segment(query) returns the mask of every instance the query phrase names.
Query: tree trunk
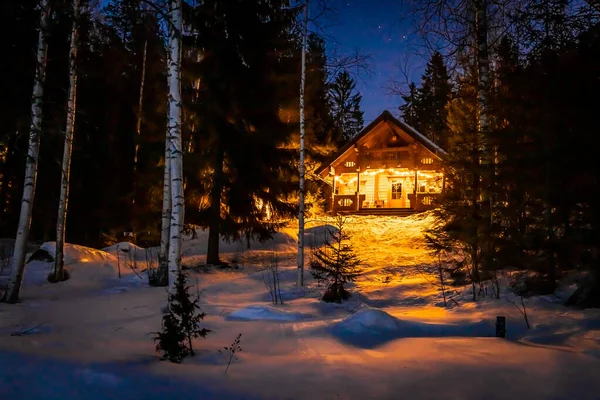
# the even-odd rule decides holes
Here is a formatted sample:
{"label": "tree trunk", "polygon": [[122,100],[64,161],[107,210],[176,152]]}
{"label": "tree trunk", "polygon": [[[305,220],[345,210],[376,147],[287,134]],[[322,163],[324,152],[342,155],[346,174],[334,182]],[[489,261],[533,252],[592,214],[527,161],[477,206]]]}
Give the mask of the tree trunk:
{"label": "tree trunk", "polygon": [[12,229],[12,222],[13,217],[12,213],[13,209],[12,189],[14,186],[16,175],[15,169],[17,166],[15,151],[15,147],[20,133],[18,131],[13,134],[9,134],[8,141],[5,146],[5,157],[2,163],[0,172],[2,181],[0,188],[0,229],[2,229],[2,235],[5,235],[5,229],[9,228]]}
{"label": "tree trunk", "polygon": [[299,151],[300,155],[299,180],[299,207],[298,222],[299,226],[298,235],[298,258],[297,281],[297,286],[300,287],[304,286],[304,231],[305,195],[305,103],[306,67],[306,54],[308,30],[309,4],[309,0],[306,0],[304,12],[304,22],[302,43],[301,64],[301,79],[299,104],[300,124],[300,147]]}
{"label": "tree trunk", "polygon": [[215,159],[213,183],[210,196],[211,198],[209,228],[209,234],[207,248],[207,258],[206,263],[212,265],[218,265],[222,264],[219,255],[220,231],[221,218],[220,215],[221,197],[223,186],[223,171],[224,153],[223,146],[219,143],[216,150],[217,154]]}
{"label": "tree trunk", "polygon": [[147,39],[144,43],[141,78],[140,85],[136,126],[136,138],[134,150],[133,182],[133,192],[132,201],[134,213],[133,212],[135,218],[135,211],[137,186],[138,158],[141,136],[141,128],[143,112],[143,100],[145,84],[148,42]]}
{"label": "tree trunk", "polygon": [[4,299],[10,303],[15,303],[18,299],[24,270],[27,244],[32,217],[32,212],[36,186],[42,118],[42,100],[46,73],[47,47],[46,37],[50,16],[50,9],[47,0],[40,0],[40,22],[38,44],[36,60],[36,69],[31,106],[31,112],[32,116],[29,137],[29,143],[22,201],[18,227],[15,242],[10,281]]}
{"label": "tree trunk", "polygon": [[487,135],[489,126],[488,111],[488,93],[490,80],[489,77],[489,57],[488,34],[487,11],[487,0],[476,0],[476,26],[477,56],[478,78],[477,99],[478,97],[478,129],[480,134]]}
{"label": "tree trunk", "polygon": [[171,214],[168,260],[169,270],[169,286],[173,293],[176,278],[181,271],[181,262],[184,216],[184,206],[182,148],[182,136],[181,81],[181,38],[183,21],[182,14],[182,0],[171,0],[170,18],[172,25],[170,31],[169,49],[170,55],[170,63],[168,73],[169,99],[169,154],[170,172]]}
{"label": "tree trunk", "polygon": [[70,77],[68,104],[62,167],[62,177],[56,233],[56,249],[55,258],[54,281],[57,282],[64,280],[64,248],[66,233],[66,224],[68,204],[70,172],[71,158],[75,124],[77,80],[76,62],[78,49],[78,32],[79,6],[80,0],[73,0],[73,18],[69,59],[69,79]]}
{"label": "tree trunk", "polygon": [[161,231],[160,247],[159,252],[159,262],[155,284],[158,286],[168,286],[168,256],[170,237],[171,209],[171,195],[169,149],[169,137],[167,134],[165,142],[165,159],[163,185],[163,201],[162,208]]}

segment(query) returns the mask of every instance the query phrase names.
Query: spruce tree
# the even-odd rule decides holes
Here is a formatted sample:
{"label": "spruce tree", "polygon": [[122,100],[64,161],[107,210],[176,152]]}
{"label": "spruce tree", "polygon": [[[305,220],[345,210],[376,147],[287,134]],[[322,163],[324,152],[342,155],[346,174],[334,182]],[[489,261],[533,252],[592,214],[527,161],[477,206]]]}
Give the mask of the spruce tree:
{"label": "spruce tree", "polygon": [[453,90],[449,74],[442,55],[438,52],[434,52],[427,64],[426,69],[421,78],[421,87],[417,87],[412,81],[409,86],[409,93],[402,96],[404,104],[399,107],[403,119],[409,124],[444,149],[448,146],[448,140],[449,130],[447,124],[448,113],[447,108],[448,104],[451,99]]}
{"label": "spruce tree", "polygon": [[[293,152],[287,147],[294,127],[281,119],[279,110],[286,99],[296,92],[283,92],[286,87],[280,83],[287,78],[286,61],[294,52],[295,43],[291,28],[297,11],[287,8],[284,1],[272,2],[267,7],[251,1],[218,2],[209,1],[198,5],[187,23],[194,34],[184,39],[190,50],[202,50],[202,57],[190,57],[186,60],[189,79],[199,81],[201,86],[188,92],[187,115],[200,115],[202,120],[189,135],[191,142],[191,165],[203,167],[201,172],[188,170],[189,186],[194,192],[190,199],[196,201],[188,206],[188,221],[209,227],[207,263],[215,265],[222,264],[219,253],[219,242],[222,237],[229,239],[254,238],[261,240],[270,238],[278,226],[277,219],[295,214],[296,207],[289,198],[296,191]],[[267,207],[272,217],[271,221],[264,217]],[[208,200],[198,208],[198,199]]]}
{"label": "spruce tree", "polygon": [[487,166],[482,163],[485,140],[477,129],[476,104],[476,92],[473,78],[474,73],[472,68],[470,74],[464,77],[459,87],[458,97],[449,104],[448,119],[451,135],[449,139],[448,153],[444,159],[445,169],[445,190],[439,202],[439,207],[434,210],[437,226],[428,231],[428,240],[432,245],[431,249],[442,248],[452,249],[463,257],[458,264],[469,277],[472,284],[473,300],[477,299],[477,284],[481,282],[483,261],[489,255],[490,225],[489,209],[482,199],[489,173]]}
{"label": "spruce tree", "polygon": [[350,236],[345,229],[345,218],[338,216],[335,223],[335,229],[329,231],[330,238],[324,243],[324,247],[318,248],[314,253],[314,258],[310,266],[313,276],[327,281],[327,287],[321,299],[326,302],[335,302],[339,303],[349,298],[351,294],[346,288],[347,284],[356,280],[361,274],[360,267],[361,261],[356,254],[352,246],[349,242]]}
{"label": "spruce tree", "polygon": [[452,87],[450,81],[450,77],[442,56],[439,52],[434,52],[431,57],[426,67],[422,80],[421,88],[419,90],[419,104],[418,117],[420,121],[419,126],[419,131],[443,148],[447,147],[448,128],[447,125],[447,106],[452,94]]}
{"label": "spruce tree", "polygon": [[[335,150],[329,146],[337,140],[338,133],[333,129],[334,123],[332,116],[331,104],[328,100],[328,89],[329,73],[327,69],[327,60],[326,47],[324,39],[315,33],[310,33],[308,39],[307,66],[305,98],[305,106],[307,153],[308,157],[318,161],[322,161],[322,157]],[[309,159],[307,163],[312,163]],[[311,170],[309,166],[306,170]]]}
{"label": "spruce tree", "polygon": [[186,357],[195,355],[193,348],[192,339],[201,337],[204,338],[212,331],[208,329],[200,327],[200,323],[207,314],[199,311],[200,293],[195,296],[189,290],[193,287],[187,285],[185,273],[179,272],[174,286],[175,292],[168,295],[168,311],[162,318],[162,332],[154,332],[154,340],[156,343],[156,351],[161,353],[161,359],[167,359],[172,362],[179,363]]}
{"label": "spruce tree", "polygon": [[161,353],[161,360],[168,360],[175,363],[180,363],[189,353],[187,348],[185,332],[181,328],[180,324],[175,314],[170,309],[169,312],[163,316],[162,323],[162,332],[154,332],[154,340],[156,343],[156,351]]}
{"label": "spruce tree", "polygon": [[361,93],[356,92],[356,82],[347,71],[342,71],[336,76],[329,89],[329,96],[331,103],[331,110],[336,130],[338,130],[340,135],[338,142],[342,144],[350,140],[362,130],[364,122],[363,117],[364,112],[360,108],[360,104],[362,97]]}
{"label": "spruce tree", "polygon": [[409,93],[401,96],[404,103],[399,108],[401,115],[402,119],[408,124],[412,127],[419,131],[421,130],[420,109],[420,93],[417,87],[413,81],[409,85]]}

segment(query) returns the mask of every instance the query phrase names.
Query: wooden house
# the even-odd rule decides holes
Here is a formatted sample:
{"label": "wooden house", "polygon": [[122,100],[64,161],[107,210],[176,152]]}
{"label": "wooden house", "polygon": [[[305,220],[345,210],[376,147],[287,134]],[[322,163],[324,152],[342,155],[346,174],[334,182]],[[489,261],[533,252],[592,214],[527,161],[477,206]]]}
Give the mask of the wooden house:
{"label": "wooden house", "polygon": [[388,111],[384,112],[337,152],[329,161],[316,170],[316,174],[327,184],[331,209],[334,213],[395,214],[401,215],[415,211],[424,211],[433,207],[444,187],[444,177],[440,162],[446,153],[440,147],[408,125],[394,117]]}

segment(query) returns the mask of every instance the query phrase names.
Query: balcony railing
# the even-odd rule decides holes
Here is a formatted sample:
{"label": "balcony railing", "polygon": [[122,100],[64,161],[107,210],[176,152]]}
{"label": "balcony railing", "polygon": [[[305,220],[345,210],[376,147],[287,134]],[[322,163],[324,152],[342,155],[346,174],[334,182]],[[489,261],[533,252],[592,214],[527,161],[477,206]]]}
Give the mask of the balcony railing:
{"label": "balcony railing", "polygon": [[407,195],[410,202],[412,208],[418,211],[423,211],[431,209],[437,207],[439,199],[440,199],[441,193],[418,193],[416,194],[412,193]]}

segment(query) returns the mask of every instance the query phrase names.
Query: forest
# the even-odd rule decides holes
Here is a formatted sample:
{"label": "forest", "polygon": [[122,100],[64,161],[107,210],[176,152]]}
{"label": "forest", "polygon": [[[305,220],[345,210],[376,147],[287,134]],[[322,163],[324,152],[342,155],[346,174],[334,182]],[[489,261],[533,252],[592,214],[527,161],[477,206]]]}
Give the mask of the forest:
{"label": "forest", "polygon": [[[94,247],[107,246],[126,238],[146,247],[159,245],[166,198],[181,215],[181,232],[193,232],[196,227],[209,229],[207,264],[220,264],[218,239],[269,239],[287,221],[295,219],[306,198],[307,212],[320,210],[322,184],[310,172],[363,127],[357,83],[346,67],[361,60],[330,63],[325,37],[304,31],[303,4],[286,1],[181,1],[181,30],[170,16],[178,3],[155,0],[112,0],[107,2],[52,0],[2,3],[2,55],[0,76],[7,104],[0,111],[0,236],[15,237],[27,187],[35,197],[27,239],[38,243],[56,239]],[[600,7],[595,1],[541,0],[478,0],[470,2],[447,0],[423,0],[410,3],[409,13],[426,49],[428,63],[420,81],[396,84],[400,117],[447,151],[444,163],[447,189],[435,212],[439,222],[426,233],[431,250],[454,259],[448,273],[464,275],[474,287],[507,266],[533,272],[538,279],[531,283],[535,292],[551,293],[561,273],[577,268],[591,271],[592,282],[600,281],[598,167],[595,158],[595,96],[600,64]],[[24,166],[31,158],[31,137],[40,142],[36,182],[30,182]],[[181,181],[181,193],[167,195],[168,183]],[[179,148],[168,149],[174,131],[179,131]],[[298,154],[300,135],[306,143],[306,160]],[[182,172],[168,175],[166,165],[176,165]],[[173,98],[173,88],[179,85],[178,98]],[[177,152],[179,165],[169,159]],[[179,51],[170,44],[176,36]],[[179,117],[174,130],[174,109]]]}
{"label": "forest", "polygon": [[[31,1],[2,3],[2,30],[7,39],[2,45],[7,62],[2,62],[2,86],[12,98],[9,106],[2,108],[0,194],[0,236],[13,237],[19,221],[31,118],[31,95],[35,79],[39,27],[44,43],[42,94],[39,99],[39,164],[29,238],[34,241],[55,240],[61,194],[61,174],[68,182],[68,212],[66,216],[66,242],[98,247],[110,245],[124,238],[145,246],[159,245],[163,204],[166,129],[168,117],[168,37],[171,26],[168,3],[158,1],[116,0],[107,2]],[[209,263],[219,264],[218,237],[234,239],[245,237],[270,238],[281,221],[298,214],[298,112],[302,42],[300,24],[302,7],[287,2],[210,1],[195,3],[183,2],[180,42],[181,139],[185,196],[185,229],[210,228]],[[361,98],[347,69],[359,59],[328,60],[324,39],[314,32],[307,36],[306,87],[307,187],[311,194],[320,190],[311,180],[310,170],[342,141],[362,128]],[[66,142],[71,143],[71,164],[60,163]],[[46,12],[48,17],[41,29],[39,20]]]}

